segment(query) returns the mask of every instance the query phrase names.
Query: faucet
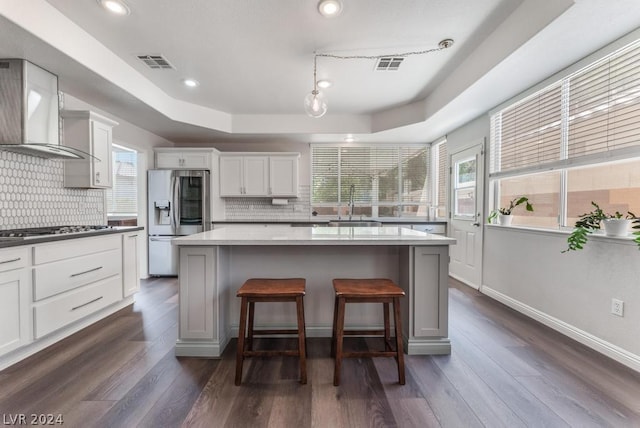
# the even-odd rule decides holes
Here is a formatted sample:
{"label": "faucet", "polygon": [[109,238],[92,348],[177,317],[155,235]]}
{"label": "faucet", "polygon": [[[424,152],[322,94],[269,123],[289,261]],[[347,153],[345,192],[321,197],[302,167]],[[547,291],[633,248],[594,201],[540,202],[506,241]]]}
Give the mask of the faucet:
{"label": "faucet", "polygon": [[349,196],[349,221],[353,220],[352,219],[354,207],[354,201],[355,185],[351,183],[350,187]]}

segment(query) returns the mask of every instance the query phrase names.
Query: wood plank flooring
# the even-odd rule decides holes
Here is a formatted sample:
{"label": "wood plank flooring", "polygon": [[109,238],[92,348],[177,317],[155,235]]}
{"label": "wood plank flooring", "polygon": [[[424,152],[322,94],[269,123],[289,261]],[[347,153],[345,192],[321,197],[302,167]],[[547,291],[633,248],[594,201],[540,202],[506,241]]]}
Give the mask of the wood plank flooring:
{"label": "wood plank flooring", "polygon": [[[298,360],[294,357],[247,359],[242,386],[234,386],[235,342],[231,343],[220,360],[175,357],[173,349],[177,335],[177,283],[175,279],[152,279],[144,281],[136,303],[0,373],[0,411],[5,425],[16,414],[44,414],[62,415],[65,427],[395,427],[640,427],[640,375],[455,281],[450,279],[450,335],[454,352],[447,356],[406,356],[406,385],[398,386],[395,360],[388,358],[345,359],[340,387],[333,387],[333,360],[329,357],[330,339],[308,338],[308,385],[298,384]],[[348,338],[352,350],[378,346],[374,339]],[[293,346],[289,339],[259,340],[256,345],[272,348]]]}

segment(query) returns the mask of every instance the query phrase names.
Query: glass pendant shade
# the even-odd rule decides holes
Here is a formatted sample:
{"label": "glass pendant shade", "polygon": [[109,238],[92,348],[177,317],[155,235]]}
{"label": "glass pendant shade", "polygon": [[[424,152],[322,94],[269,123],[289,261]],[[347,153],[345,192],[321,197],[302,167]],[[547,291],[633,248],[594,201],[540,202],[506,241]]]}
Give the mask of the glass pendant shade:
{"label": "glass pendant shade", "polygon": [[314,90],[306,95],[304,101],[304,107],[307,114],[311,117],[316,118],[320,118],[326,113],[327,109],[327,105],[322,94],[318,90]]}

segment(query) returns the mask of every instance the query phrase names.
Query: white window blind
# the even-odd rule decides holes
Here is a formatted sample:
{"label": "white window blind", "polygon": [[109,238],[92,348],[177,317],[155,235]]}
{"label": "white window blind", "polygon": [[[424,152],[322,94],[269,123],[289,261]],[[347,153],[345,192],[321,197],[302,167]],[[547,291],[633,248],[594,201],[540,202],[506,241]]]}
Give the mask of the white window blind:
{"label": "white window blind", "polygon": [[137,193],[137,152],[117,145],[113,145],[113,187],[106,192],[107,204],[107,211],[109,215],[136,215],[138,210],[137,202],[138,198]]}
{"label": "white window blind", "polygon": [[352,185],[354,190],[353,195],[355,203],[377,205],[409,203],[425,203],[427,198],[429,153],[428,146],[353,146],[343,147],[314,145],[312,149],[312,193],[311,198],[313,204],[348,204]]}
{"label": "white window blind", "polygon": [[491,159],[490,171],[492,175],[508,175],[510,171],[521,173],[544,169],[562,168],[570,164],[579,164],[581,158],[589,157],[588,162],[593,162],[594,155],[640,145],[640,43],[636,42],[512,105],[492,115],[491,120]]}
{"label": "white window blind", "polygon": [[575,157],[627,147],[640,144],[640,43],[620,51],[584,70],[577,73],[569,78],[569,100],[568,157]]}

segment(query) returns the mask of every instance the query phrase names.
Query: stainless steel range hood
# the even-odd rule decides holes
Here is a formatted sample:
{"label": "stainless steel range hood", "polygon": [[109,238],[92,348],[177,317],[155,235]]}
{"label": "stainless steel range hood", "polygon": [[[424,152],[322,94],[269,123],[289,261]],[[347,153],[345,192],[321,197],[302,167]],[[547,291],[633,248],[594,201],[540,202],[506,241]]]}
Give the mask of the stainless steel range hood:
{"label": "stainless steel range hood", "polygon": [[0,59],[0,150],[4,150],[28,154],[39,157],[76,159],[85,157],[85,153],[60,145],[58,90],[58,80],[57,76],[23,59]]}

